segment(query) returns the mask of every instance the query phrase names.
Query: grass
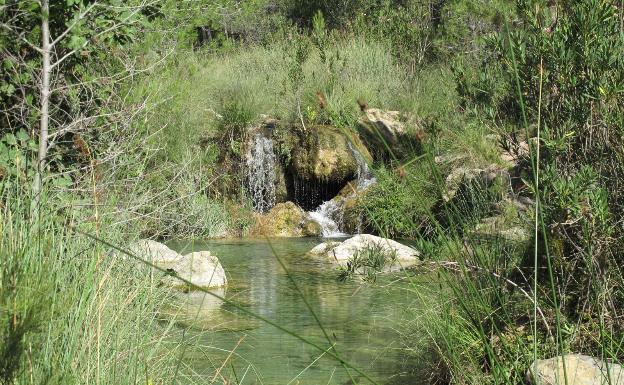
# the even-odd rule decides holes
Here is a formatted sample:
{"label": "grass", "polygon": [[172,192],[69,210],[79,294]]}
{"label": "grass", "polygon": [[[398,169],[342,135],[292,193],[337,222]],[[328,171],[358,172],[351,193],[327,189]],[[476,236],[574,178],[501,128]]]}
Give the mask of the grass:
{"label": "grass", "polygon": [[356,276],[361,277],[364,281],[374,283],[378,274],[383,272],[386,266],[392,267],[396,260],[397,256],[395,250],[387,250],[381,245],[375,244],[360,250],[347,261],[345,266],[341,265],[338,269],[338,274],[337,279],[340,281],[345,281]]}
{"label": "grass", "polygon": [[[4,196],[10,205],[4,206],[0,214],[2,221],[0,235],[0,383],[32,384],[36,383],[59,384],[133,384],[137,383],[164,384],[174,382],[178,341],[170,338],[171,324],[161,322],[154,310],[167,300],[167,292],[157,287],[158,282],[134,262],[116,257],[113,250],[71,231],[66,224],[72,222],[71,218],[46,209],[41,211],[41,220],[34,224],[29,216],[29,208],[22,196],[12,195],[4,183]],[[94,231],[93,224],[79,226]],[[102,231],[112,234],[104,225]],[[117,243],[123,240],[113,235]]]}

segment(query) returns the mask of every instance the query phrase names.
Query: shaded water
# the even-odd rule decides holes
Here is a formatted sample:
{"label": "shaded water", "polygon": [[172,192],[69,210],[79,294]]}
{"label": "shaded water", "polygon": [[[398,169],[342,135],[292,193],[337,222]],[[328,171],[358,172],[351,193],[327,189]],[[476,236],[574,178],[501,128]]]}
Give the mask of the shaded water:
{"label": "shaded water", "polygon": [[[270,240],[276,253],[283,261],[325,327],[339,353],[344,359],[367,373],[381,384],[421,384],[423,376],[415,374],[417,363],[407,357],[402,347],[402,338],[395,329],[410,316],[404,309],[409,306],[418,306],[417,296],[410,292],[410,285],[399,276],[381,278],[374,286],[355,282],[336,282],[336,268],[303,255],[322,240],[315,239]],[[184,361],[195,375],[210,380],[240,339],[245,337],[220,372],[232,384],[339,384],[351,383],[345,370],[333,359],[321,356],[319,351],[269,325],[245,315],[225,303],[209,318],[200,322],[206,331],[189,330],[185,337],[190,341]],[[219,257],[228,275],[230,285],[227,290],[227,298],[245,305],[249,310],[269,319],[325,347],[329,346],[316,322],[278,262],[267,241],[229,240],[189,244],[171,244],[177,251],[208,250]],[[353,373],[357,383],[368,383]],[[214,383],[225,383],[223,379]]]}

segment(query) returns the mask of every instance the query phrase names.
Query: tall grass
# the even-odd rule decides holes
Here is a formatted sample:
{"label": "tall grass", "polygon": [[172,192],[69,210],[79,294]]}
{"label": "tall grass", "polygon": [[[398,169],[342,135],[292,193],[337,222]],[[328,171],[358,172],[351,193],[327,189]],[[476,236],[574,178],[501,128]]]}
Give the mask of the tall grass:
{"label": "tall grass", "polygon": [[[15,188],[7,187],[6,179],[3,184],[3,207],[1,212],[0,247],[0,381],[4,384],[134,384],[138,383],[159,384],[174,384],[178,342],[171,337],[171,325],[158,320],[156,309],[167,299],[167,292],[159,288],[147,270],[126,259],[116,257],[111,249],[73,232],[69,227],[74,222],[72,215],[59,214],[49,205],[41,210],[40,220],[35,221],[30,216],[27,194],[16,194]],[[123,242],[122,238],[105,226],[100,229],[117,242]],[[74,224],[95,232],[93,224]]]}
{"label": "tall grass", "polygon": [[[299,44],[295,36],[289,40],[279,41],[267,46],[244,46],[225,53],[201,52],[180,52],[136,91],[140,95],[151,95],[151,102],[158,105],[148,117],[147,127],[152,130],[163,130],[152,139],[165,145],[166,155],[173,159],[185,148],[198,144],[202,136],[213,134],[224,126],[219,118],[232,119],[228,112],[235,103],[244,111],[244,120],[254,121],[262,114],[294,122],[298,121],[296,97],[299,92],[302,99],[301,111],[305,119],[321,113],[316,97],[316,92],[321,92],[326,96],[329,115],[351,121],[357,117],[358,109],[356,102],[357,98],[363,98],[372,106],[387,109],[399,109],[409,89],[406,72],[393,61],[389,48],[373,41],[339,38],[323,47],[323,60],[319,50],[308,41]],[[293,72],[301,72],[301,85],[294,85]],[[297,62],[296,56],[297,44],[302,45],[303,55]]]}

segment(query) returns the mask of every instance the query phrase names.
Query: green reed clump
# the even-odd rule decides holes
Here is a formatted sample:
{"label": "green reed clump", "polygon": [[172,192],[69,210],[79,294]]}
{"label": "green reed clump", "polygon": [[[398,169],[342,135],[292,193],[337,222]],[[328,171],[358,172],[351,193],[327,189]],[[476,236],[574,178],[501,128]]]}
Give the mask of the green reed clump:
{"label": "green reed clump", "polygon": [[84,224],[72,222],[78,217],[57,210],[51,195],[47,194],[39,218],[31,218],[28,193],[11,187],[5,178],[2,182],[2,206],[0,217],[0,384],[27,384],[36,383],[59,384],[101,384],[172,383],[175,379],[178,343],[170,337],[169,324],[158,320],[156,311],[168,298],[167,292],[157,287],[158,282],[137,264],[119,256],[109,248],[74,233],[68,224],[73,224],[90,232],[106,231],[107,237],[117,242],[124,240],[113,229],[103,224]]}
{"label": "green reed clump", "polygon": [[396,261],[397,256],[395,250],[388,250],[381,245],[375,244],[358,251],[345,265],[338,268],[338,280],[343,281],[360,275],[365,282],[375,282],[378,274],[382,272],[385,267],[392,266]]}

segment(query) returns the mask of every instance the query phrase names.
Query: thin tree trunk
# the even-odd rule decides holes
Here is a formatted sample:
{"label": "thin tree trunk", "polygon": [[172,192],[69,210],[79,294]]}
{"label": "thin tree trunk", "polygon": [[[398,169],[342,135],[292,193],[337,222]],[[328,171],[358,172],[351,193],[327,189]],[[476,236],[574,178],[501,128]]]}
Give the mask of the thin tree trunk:
{"label": "thin tree trunk", "polygon": [[33,199],[34,213],[38,214],[42,190],[42,179],[45,168],[48,148],[49,105],[51,65],[51,51],[49,21],[49,0],[41,0],[41,19],[42,41],[42,66],[40,96],[40,115],[39,142],[37,165],[33,189],[34,201]]}

